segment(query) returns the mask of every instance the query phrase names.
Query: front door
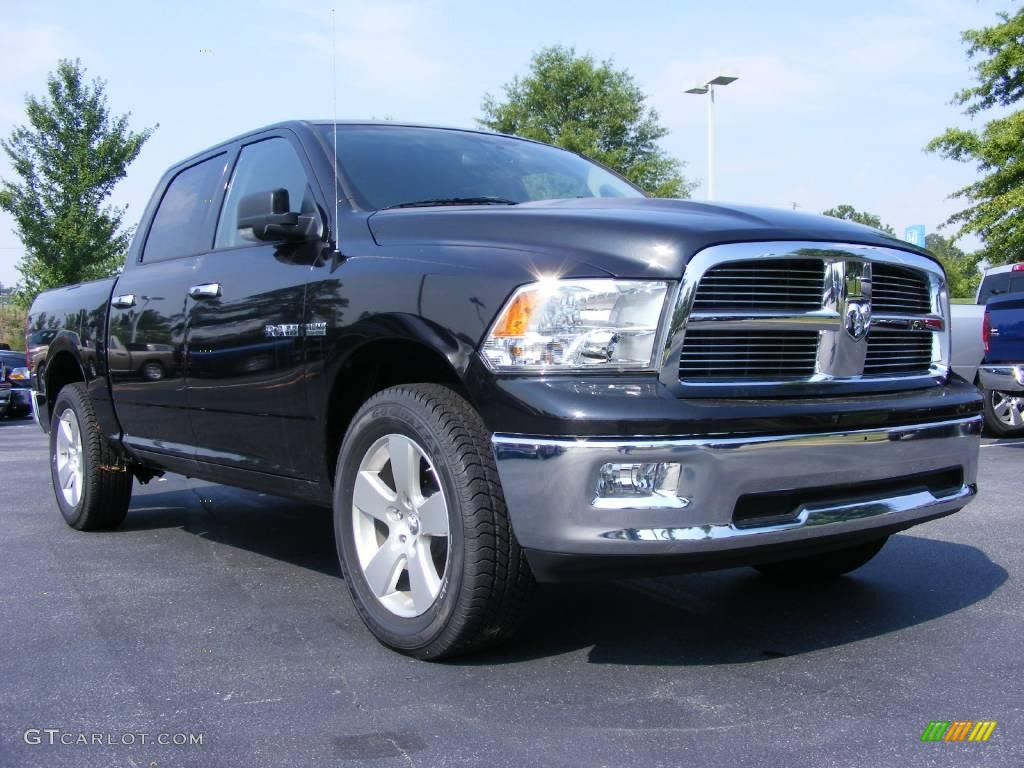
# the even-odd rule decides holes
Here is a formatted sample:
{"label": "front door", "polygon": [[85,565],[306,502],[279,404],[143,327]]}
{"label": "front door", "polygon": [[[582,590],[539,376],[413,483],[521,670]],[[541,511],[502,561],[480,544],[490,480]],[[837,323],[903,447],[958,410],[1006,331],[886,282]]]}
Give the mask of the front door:
{"label": "front door", "polygon": [[187,383],[191,423],[198,460],[266,473],[302,478],[316,478],[320,464],[312,459],[309,435],[314,426],[307,401],[304,351],[306,282],[322,245],[318,241],[296,244],[255,241],[250,230],[238,229],[238,202],[247,195],[286,188],[292,210],[319,215],[307,165],[299,148],[284,135],[276,135],[243,145],[227,189],[216,232],[213,251],[198,258],[188,298]]}

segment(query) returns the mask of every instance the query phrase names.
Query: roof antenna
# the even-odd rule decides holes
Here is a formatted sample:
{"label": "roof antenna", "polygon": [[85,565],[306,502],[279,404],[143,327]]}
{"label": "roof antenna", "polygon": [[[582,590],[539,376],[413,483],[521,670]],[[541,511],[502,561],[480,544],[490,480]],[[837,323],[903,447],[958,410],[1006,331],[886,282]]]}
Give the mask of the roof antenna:
{"label": "roof antenna", "polygon": [[335,9],[331,8],[332,20],[332,78],[333,100],[333,164],[335,208],[335,229],[334,234],[335,254],[332,269],[336,267],[341,255],[339,234],[340,226],[339,207],[340,201],[339,196],[340,192],[338,171],[337,150],[337,66]]}

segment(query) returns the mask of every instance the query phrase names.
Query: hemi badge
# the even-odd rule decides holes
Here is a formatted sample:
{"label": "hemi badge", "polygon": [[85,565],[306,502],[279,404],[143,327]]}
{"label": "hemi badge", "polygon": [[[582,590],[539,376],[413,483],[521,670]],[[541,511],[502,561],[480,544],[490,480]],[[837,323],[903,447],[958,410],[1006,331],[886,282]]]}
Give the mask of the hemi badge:
{"label": "hemi badge", "polygon": [[307,336],[325,336],[327,329],[327,322],[315,322],[313,323],[309,323],[305,325],[305,332]]}

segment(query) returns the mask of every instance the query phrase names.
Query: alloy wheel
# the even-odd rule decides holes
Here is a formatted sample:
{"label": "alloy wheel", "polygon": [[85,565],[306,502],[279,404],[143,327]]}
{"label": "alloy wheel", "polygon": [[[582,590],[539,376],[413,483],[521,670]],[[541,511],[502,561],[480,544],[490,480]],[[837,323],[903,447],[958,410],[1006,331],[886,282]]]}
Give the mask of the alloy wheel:
{"label": "alloy wheel", "polygon": [[449,559],[449,516],[447,502],[431,459],[417,442],[404,434],[388,434],[373,443],[361,461],[354,485],[351,516],[358,565],[372,593],[385,608],[397,616],[408,618],[422,615],[434,604],[443,586]]}
{"label": "alloy wheel", "polygon": [[1008,392],[993,391],[990,393],[992,409],[997,419],[1008,427],[1017,428],[1024,427],[1024,395],[1008,393]]}
{"label": "alloy wheel", "polygon": [[60,415],[57,426],[56,447],[56,460],[59,484],[62,495],[69,506],[76,507],[81,497],[84,477],[84,459],[80,427],[79,422],[73,410],[68,408]]}

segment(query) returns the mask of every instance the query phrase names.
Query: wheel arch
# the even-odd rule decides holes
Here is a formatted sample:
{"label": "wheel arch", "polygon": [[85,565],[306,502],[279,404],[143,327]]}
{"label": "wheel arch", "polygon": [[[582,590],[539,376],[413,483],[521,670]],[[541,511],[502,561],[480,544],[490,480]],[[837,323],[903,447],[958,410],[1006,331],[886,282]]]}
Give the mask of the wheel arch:
{"label": "wheel arch", "polygon": [[351,350],[334,372],[328,391],[325,409],[324,431],[325,461],[324,472],[333,486],[335,467],[342,440],[354,416],[363,403],[379,391],[399,384],[430,383],[446,385],[469,399],[459,370],[450,357],[423,340],[407,338],[381,338],[369,340]]}
{"label": "wheel arch", "polygon": [[51,351],[48,355],[44,373],[44,391],[47,407],[47,424],[52,416],[53,408],[60,391],[69,384],[87,381],[86,373],[78,356],[69,348],[60,349],[55,353]]}

